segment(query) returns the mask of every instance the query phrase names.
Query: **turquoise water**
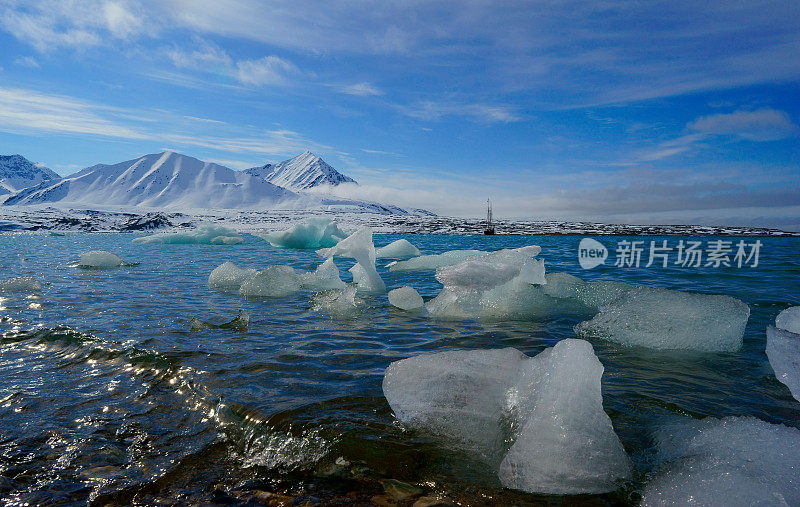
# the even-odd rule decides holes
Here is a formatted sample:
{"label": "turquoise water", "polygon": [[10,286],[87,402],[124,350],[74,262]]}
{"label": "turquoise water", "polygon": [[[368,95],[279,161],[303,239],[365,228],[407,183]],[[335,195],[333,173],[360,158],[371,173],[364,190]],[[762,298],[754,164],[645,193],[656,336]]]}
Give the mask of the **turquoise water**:
{"label": "turquoise water", "polygon": [[[391,308],[385,295],[365,298],[370,307],[354,320],[335,320],[309,310],[307,291],[285,299],[253,300],[209,289],[206,278],[213,268],[226,261],[259,269],[280,263],[311,271],[322,261],[314,252],[277,249],[250,235],[242,245],[134,245],[130,234],[78,234],[62,236],[0,233],[0,279],[32,275],[46,283],[40,295],[1,294],[0,303],[0,495],[8,502],[27,503],[197,501],[244,501],[260,490],[323,502],[365,501],[383,492],[386,478],[420,485],[426,494],[443,493],[466,502],[527,503],[562,500],[508,491],[468,459],[438,445],[434,438],[404,430],[394,419],[381,390],[383,371],[390,362],[422,353],[462,349],[514,347],[531,356],[573,334],[572,327],[583,318],[563,314],[544,321],[441,321]],[[763,238],[758,268],[616,267],[607,264],[585,272],[577,263],[578,236],[456,236],[376,235],[376,247],[404,237],[429,254],[455,249],[497,249],[539,244],[549,272],[565,272],[587,279],[608,278],[641,285],[734,296],[752,308],[742,349],[735,353],[660,352],[595,340],[592,344],[605,369],[602,383],[605,409],[636,468],[635,479],[618,492],[593,497],[601,503],[633,503],[654,466],[652,433],[663,421],[676,415],[707,416],[747,415],[800,428],[800,406],[775,378],[764,352],[765,329],[783,308],[800,304],[800,238]],[[412,284],[427,300],[441,289],[431,272],[393,273],[379,269],[389,289]],[[139,265],[108,270],[88,270],[70,267],[81,252],[105,249]],[[247,332],[222,329],[190,330],[191,317],[221,323],[234,318],[241,307],[252,316]],[[611,250],[623,237],[596,237]],[[675,244],[680,238],[631,238]],[[346,280],[350,262],[336,260]]]}

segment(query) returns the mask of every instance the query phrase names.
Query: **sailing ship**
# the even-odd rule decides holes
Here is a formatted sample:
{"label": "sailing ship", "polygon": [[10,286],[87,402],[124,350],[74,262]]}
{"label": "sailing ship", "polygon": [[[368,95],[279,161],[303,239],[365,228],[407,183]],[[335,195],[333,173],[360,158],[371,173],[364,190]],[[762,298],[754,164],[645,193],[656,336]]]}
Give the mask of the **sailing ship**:
{"label": "sailing ship", "polygon": [[484,230],[484,235],[495,235],[495,230],[493,222],[493,217],[491,204],[490,199],[487,199],[487,224]]}

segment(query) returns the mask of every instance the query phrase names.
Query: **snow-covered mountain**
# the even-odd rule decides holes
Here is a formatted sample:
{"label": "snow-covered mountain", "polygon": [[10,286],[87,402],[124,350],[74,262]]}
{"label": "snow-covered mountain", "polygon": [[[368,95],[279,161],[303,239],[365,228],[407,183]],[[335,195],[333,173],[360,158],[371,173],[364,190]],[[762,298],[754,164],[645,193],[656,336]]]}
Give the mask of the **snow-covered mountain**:
{"label": "snow-covered mountain", "polygon": [[284,200],[297,197],[293,192],[246,173],[172,152],[165,152],[147,155],[131,160],[112,165],[101,164],[84,169],[59,181],[45,181],[8,197],[3,204],[34,204],[61,201],[70,203],[181,208],[201,208],[234,209],[267,207]]}
{"label": "snow-covered mountain", "polygon": [[58,180],[60,177],[54,172],[46,167],[35,164],[20,155],[9,155],[7,156],[0,156],[0,194],[14,193],[25,188],[40,184],[45,181]]}
{"label": "snow-covered mountain", "polygon": [[323,184],[334,185],[345,183],[356,183],[355,180],[339,172],[319,157],[308,151],[293,158],[274,164],[267,164],[263,166],[255,167],[245,170],[244,172],[263,179],[276,185],[293,190],[306,190]]}

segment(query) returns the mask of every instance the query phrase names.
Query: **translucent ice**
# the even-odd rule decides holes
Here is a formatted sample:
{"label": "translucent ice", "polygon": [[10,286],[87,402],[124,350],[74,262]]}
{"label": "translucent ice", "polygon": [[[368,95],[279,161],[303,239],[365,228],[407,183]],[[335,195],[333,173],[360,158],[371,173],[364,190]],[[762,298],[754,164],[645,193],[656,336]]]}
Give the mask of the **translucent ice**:
{"label": "translucent ice", "polygon": [[120,257],[112,253],[105,251],[91,251],[80,254],[80,258],[78,262],[78,267],[89,268],[110,268],[122,266],[124,262]]}
{"label": "translucent ice", "polygon": [[543,261],[535,258],[541,249],[537,246],[528,246],[523,248],[503,250],[481,255],[469,257],[457,264],[437,268],[436,277],[444,286],[440,294],[426,305],[429,312],[435,316],[449,318],[467,318],[529,316],[531,312],[538,313],[553,300],[534,287],[547,283]]}
{"label": "translucent ice", "polygon": [[244,297],[276,298],[289,296],[297,292],[301,289],[301,278],[298,274],[291,266],[279,265],[277,266],[272,266],[258,273],[253,277],[246,280],[241,286],[239,294]]}
{"label": "translucent ice", "polygon": [[242,268],[231,262],[226,262],[213,270],[209,276],[208,281],[209,286],[222,290],[233,291],[238,291],[244,282],[256,275],[258,271],[251,268]]}
{"label": "translucent ice", "polygon": [[335,246],[320,251],[321,256],[328,257],[339,255],[351,257],[355,259],[359,267],[352,272],[360,290],[377,293],[385,292],[386,288],[375,267],[376,254],[372,238],[372,230],[367,227],[361,227],[356,232],[339,242]]}
{"label": "translucent ice", "polygon": [[340,279],[340,273],[332,258],[327,258],[314,272],[303,274],[301,282],[303,287],[316,291],[320,291],[332,289],[342,289],[347,285]]}
{"label": "translucent ice", "polygon": [[777,379],[789,388],[792,395],[796,400],[800,401],[800,334],[796,334],[786,330],[768,326],[767,333],[766,354]]}
{"label": "translucent ice", "polygon": [[351,285],[343,289],[334,289],[321,292],[313,295],[310,301],[310,306],[313,311],[324,313],[338,319],[348,319],[356,317],[363,311],[365,304],[356,294],[356,287]]}
{"label": "translucent ice", "polygon": [[404,286],[399,288],[389,291],[388,296],[389,302],[394,306],[403,310],[410,311],[424,309],[424,301],[418,292],[413,288],[409,286]]}
{"label": "translucent ice", "polygon": [[340,230],[336,222],[330,219],[320,217],[318,218],[310,218],[302,222],[293,225],[286,230],[273,232],[259,235],[273,246],[285,248],[308,249],[315,249],[334,246],[348,235]]}
{"label": "translucent ice", "polygon": [[387,265],[390,271],[396,272],[433,270],[439,267],[457,264],[468,258],[480,255],[487,255],[489,252],[475,250],[455,250],[445,252],[440,254],[424,255],[403,261],[395,261]]}
{"label": "translucent ice", "polygon": [[603,367],[594,354],[591,345],[583,340],[567,339],[531,358],[514,349],[458,351],[417,356],[389,364],[383,382],[383,391],[397,418],[405,424],[442,437],[451,445],[471,453],[497,472],[502,483],[508,487],[526,491],[553,494],[599,493],[614,490],[630,473],[630,462],[602,406],[601,381]]}
{"label": "translucent ice", "polygon": [[622,296],[601,306],[600,311],[593,319],[575,325],[575,333],[582,337],[591,336],[603,338],[626,345],[635,345],[657,349],[678,349],[708,351],[736,351],[741,347],[744,330],[750,314],[750,308],[743,302],[728,296],[698,294],[646,287],[638,287],[627,291]]}
{"label": "translucent ice", "polygon": [[381,247],[376,250],[376,257],[379,258],[406,259],[412,257],[419,256],[420,252],[415,246],[405,239],[399,239],[385,246]]}
{"label": "translucent ice", "polygon": [[27,276],[23,276],[21,277],[16,277],[6,280],[0,282],[0,292],[8,293],[17,292],[37,292],[41,291],[42,285],[40,281],[33,277]]}
{"label": "translucent ice", "polygon": [[709,417],[700,421],[691,420],[663,428],[657,435],[659,457],[668,462],[647,485],[643,493],[642,506],[664,505],[800,505],[800,430],[779,424],[772,424],[750,417],[729,417],[718,419]]}
{"label": "translucent ice", "polygon": [[145,244],[220,244],[229,245],[242,243],[243,239],[239,233],[232,229],[223,226],[211,224],[202,224],[194,230],[184,231],[160,233],[134,239],[132,243]]}
{"label": "translucent ice", "polygon": [[795,334],[800,334],[800,306],[794,306],[786,309],[779,313],[775,322],[775,327],[788,331]]}

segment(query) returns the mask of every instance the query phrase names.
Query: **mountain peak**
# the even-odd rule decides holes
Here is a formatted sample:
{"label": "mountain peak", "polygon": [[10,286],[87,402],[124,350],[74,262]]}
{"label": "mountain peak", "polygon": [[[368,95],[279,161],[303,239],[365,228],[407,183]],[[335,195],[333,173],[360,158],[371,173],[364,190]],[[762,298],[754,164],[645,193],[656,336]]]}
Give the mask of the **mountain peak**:
{"label": "mountain peak", "polygon": [[322,185],[337,185],[343,183],[357,183],[353,179],[339,172],[318,156],[307,150],[299,155],[287,160],[277,163],[248,169],[244,171],[279,186],[295,190],[305,190]]}
{"label": "mountain peak", "polygon": [[56,180],[60,178],[56,173],[42,165],[34,163],[18,154],[4,156],[0,155],[0,194],[14,193],[22,189],[42,183],[43,181]]}

